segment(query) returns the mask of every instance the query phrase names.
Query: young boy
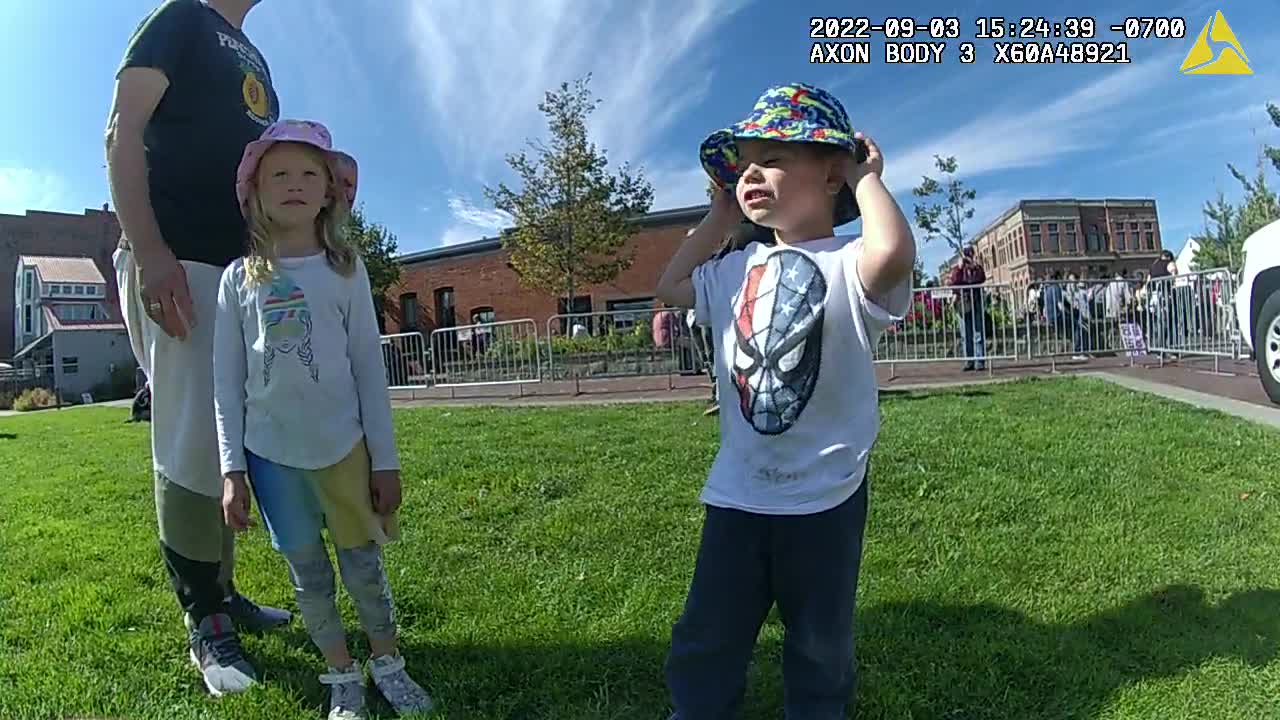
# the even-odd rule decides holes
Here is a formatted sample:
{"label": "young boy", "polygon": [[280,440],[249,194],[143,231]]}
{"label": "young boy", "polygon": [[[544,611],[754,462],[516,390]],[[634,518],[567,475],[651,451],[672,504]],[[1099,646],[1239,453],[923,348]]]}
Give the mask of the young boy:
{"label": "young boy", "polygon": [[[666,673],[677,720],[723,720],[737,715],[744,693],[747,669],[760,627],[775,601],[785,626],[784,657],[785,708],[787,718],[843,718],[855,683],[853,617],[867,506],[866,467],[879,422],[872,350],[880,331],[908,312],[915,244],[908,222],[880,179],[884,161],[876,144],[853,131],[840,101],[819,88],[794,83],[768,89],[746,120],[710,136],[700,149],[705,170],[727,190],[713,198],[710,211],[674,257],[659,284],[658,295],[667,304],[694,308],[698,322],[713,329],[721,404],[721,447],[700,497],[707,510],[693,579],[682,617],[674,626]],[[727,232],[744,217],[775,232],[774,246],[757,243],[712,260]],[[863,215],[863,237],[834,237],[834,227]]]}

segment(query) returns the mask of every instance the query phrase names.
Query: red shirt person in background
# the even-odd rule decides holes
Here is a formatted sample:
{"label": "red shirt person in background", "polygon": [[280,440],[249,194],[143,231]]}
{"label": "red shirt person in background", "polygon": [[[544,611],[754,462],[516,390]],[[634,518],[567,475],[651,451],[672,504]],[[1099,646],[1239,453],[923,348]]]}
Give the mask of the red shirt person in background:
{"label": "red shirt person in background", "polygon": [[963,339],[966,363],[964,370],[985,369],[985,321],[986,311],[983,290],[979,287],[987,281],[984,269],[974,256],[974,250],[971,246],[963,249],[960,263],[950,274],[948,285],[959,287],[957,299],[960,305],[961,334]]}

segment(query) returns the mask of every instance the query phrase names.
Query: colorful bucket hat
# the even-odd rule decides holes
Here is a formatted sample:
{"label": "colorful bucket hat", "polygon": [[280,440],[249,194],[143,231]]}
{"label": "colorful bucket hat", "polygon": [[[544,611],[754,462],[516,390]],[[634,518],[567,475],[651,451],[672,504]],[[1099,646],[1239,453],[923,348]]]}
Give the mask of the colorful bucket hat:
{"label": "colorful bucket hat", "polygon": [[[738,139],[757,139],[790,142],[823,143],[839,146],[862,158],[866,152],[863,144],[854,137],[855,132],[844,108],[836,97],[823,89],[805,83],[792,83],[769,88],[761,95],[747,118],[727,128],[712,133],[701,145],[700,158],[705,171],[720,188],[731,188],[736,184],[742,171],[737,143]],[[838,226],[856,219],[860,214],[852,189],[847,184],[837,196],[834,224]]]}
{"label": "colorful bucket hat", "polygon": [[236,176],[236,191],[242,212],[247,218],[249,214],[248,205],[251,191],[256,181],[257,169],[261,159],[272,146],[281,142],[292,142],[310,145],[323,151],[328,159],[330,170],[336,183],[344,190],[349,205],[354,205],[358,181],[358,166],[356,160],[348,154],[333,149],[331,135],[325,126],[317,122],[297,120],[281,120],[268,127],[260,138],[246,145]]}

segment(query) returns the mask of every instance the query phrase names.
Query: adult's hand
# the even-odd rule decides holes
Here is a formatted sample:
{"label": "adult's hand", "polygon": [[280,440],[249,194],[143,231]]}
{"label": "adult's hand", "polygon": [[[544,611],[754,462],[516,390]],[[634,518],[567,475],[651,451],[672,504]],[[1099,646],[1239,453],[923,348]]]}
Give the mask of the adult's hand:
{"label": "adult's hand", "polygon": [[150,201],[144,135],[146,126],[169,85],[168,78],[162,71],[152,68],[132,67],[121,72],[118,78],[105,136],[110,186],[120,222],[139,269],[140,293],[145,312],[171,337],[184,339],[196,322],[185,272],[162,238]]}
{"label": "adult's hand", "polygon": [[197,321],[185,270],[167,246],[162,246],[148,256],[136,255],[139,272],[139,290],[145,313],[170,336],[185,341],[190,328],[194,327]]}

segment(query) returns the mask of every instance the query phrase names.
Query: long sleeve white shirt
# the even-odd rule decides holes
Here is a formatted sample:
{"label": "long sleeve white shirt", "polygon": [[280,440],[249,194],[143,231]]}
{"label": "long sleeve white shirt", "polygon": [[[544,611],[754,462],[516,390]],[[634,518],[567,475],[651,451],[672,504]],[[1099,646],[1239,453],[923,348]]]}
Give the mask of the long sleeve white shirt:
{"label": "long sleeve white shirt", "polygon": [[374,470],[399,469],[386,376],[367,270],[361,261],[350,278],[338,274],[322,255],[280,259],[273,283],[249,286],[242,260],[235,261],[222,275],[215,329],[214,387],[221,472],[246,471],[245,451],[281,465],[304,469],[326,468],[344,459],[364,436]]}

